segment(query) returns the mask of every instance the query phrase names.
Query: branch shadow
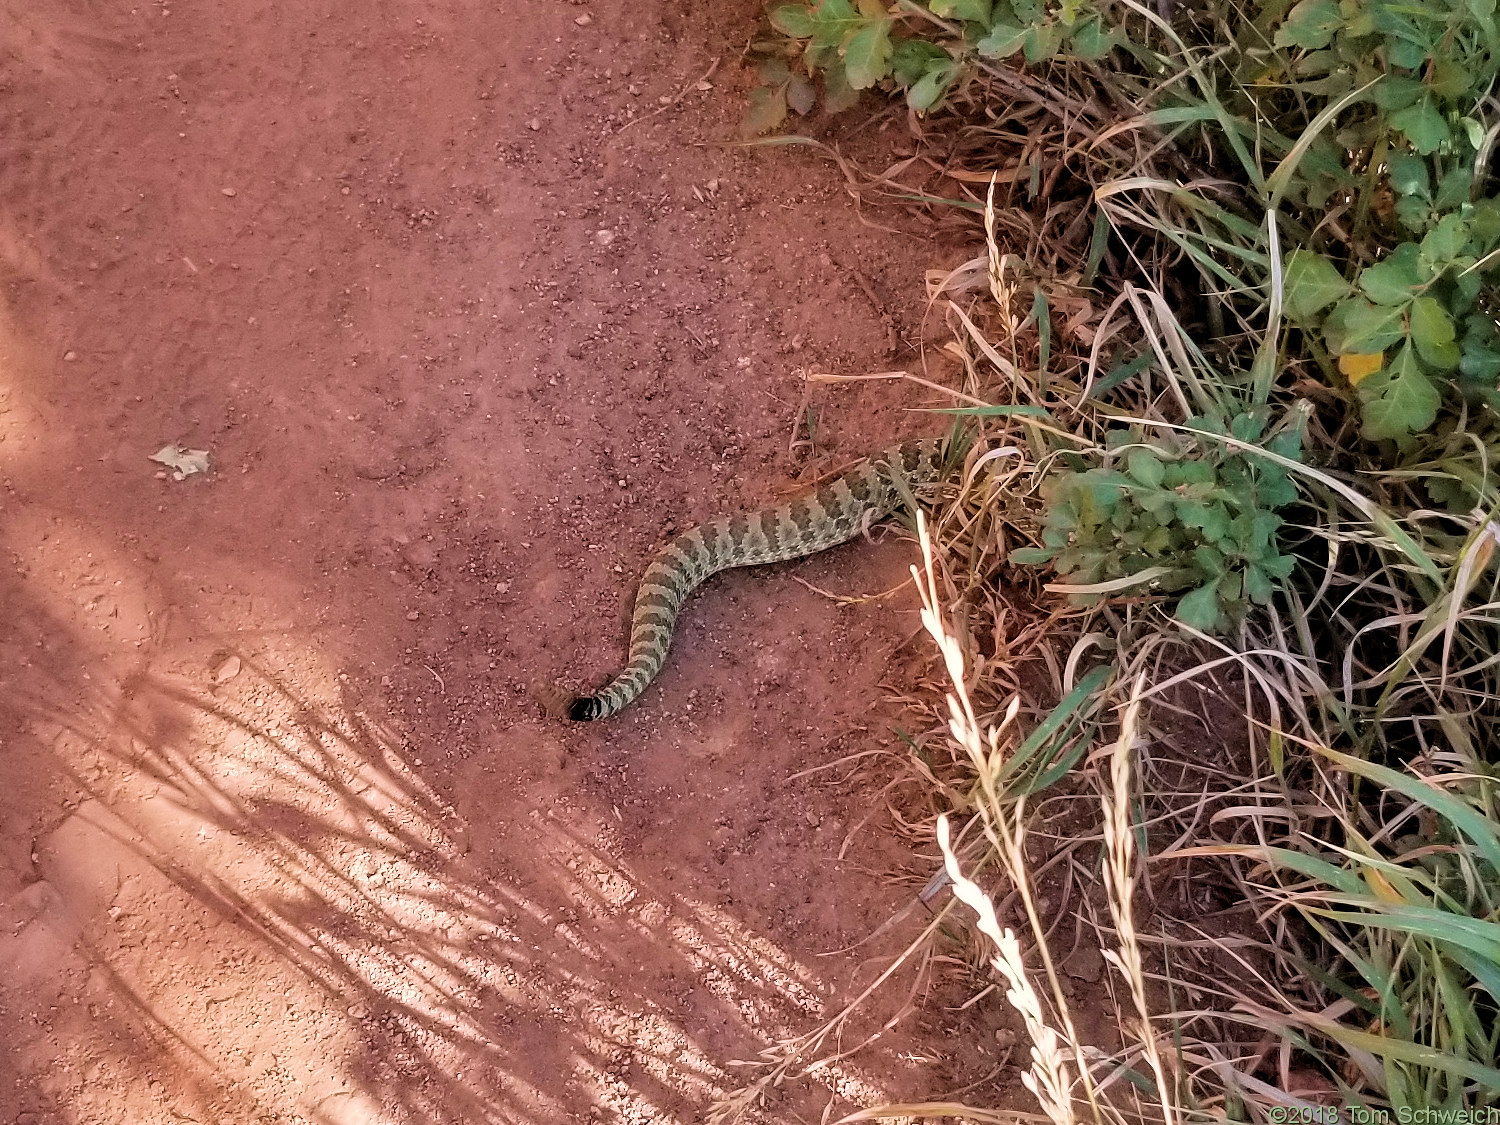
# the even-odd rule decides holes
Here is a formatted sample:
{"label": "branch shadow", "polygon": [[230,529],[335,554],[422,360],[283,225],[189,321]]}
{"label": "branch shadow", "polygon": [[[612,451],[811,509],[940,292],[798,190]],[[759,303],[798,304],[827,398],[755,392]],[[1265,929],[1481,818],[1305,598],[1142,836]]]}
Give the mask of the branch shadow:
{"label": "branch shadow", "polygon": [[[111,919],[175,917],[172,897],[211,910],[227,962],[212,982],[175,980],[174,985],[130,962],[142,943],[86,921],[83,935],[125,1013],[152,1026],[158,1052],[205,1084],[239,1088],[234,1056],[205,1041],[182,998],[240,975],[285,995],[302,1016],[267,1034],[267,1049],[309,1021],[328,1037],[310,1052],[344,1060],[313,1074],[301,1100],[315,1122],[359,1120],[378,1109],[384,1121],[584,1120],[590,1112],[661,1121],[691,1120],[740,1084],[723,1060],[804,1030],[824,1012],[815,974],[725,912],[624,865],[556,809],[526,808],[516,793],[493,794],[494,826],[470,825],[423,782],[414,746],[343,682],[322,700],[246,653],[241,671],[233,683],[205,690],[181,677],[138,671],[86,708],[52,709],[59,755],[98,762],[77,813],[96,835],[90,851],[125,850],[108,905]],[[193,1002],[227,1007],[217,1022],[277,1020],[274,1003],[254,987]],[[647,989],[661,979],[689,981],[670,1012]],[[846,1068],[834,1067],[824,1082],[849,1082]],[[263,1113],[275,1097],[253,1097]]]}

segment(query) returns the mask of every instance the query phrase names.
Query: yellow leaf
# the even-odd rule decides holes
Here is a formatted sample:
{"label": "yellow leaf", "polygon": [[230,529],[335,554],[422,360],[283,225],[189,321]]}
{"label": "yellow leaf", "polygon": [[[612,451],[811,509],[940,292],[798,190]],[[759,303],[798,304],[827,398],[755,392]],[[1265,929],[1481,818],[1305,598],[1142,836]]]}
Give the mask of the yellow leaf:
{"label": "yellow leaf", "polygon": [[1390,904],[1402,904],[1406,901],[1401,894],[1385,877],[1382,873],[1373,868],[1365,868],[1362,872],[1364,880],[1380,901]]}
{"label": "yellow leaf", "polygon": [[1474,561],[1473,570],[1478,574],[1484,573],[1487,569],[1494,552],[1497,540],[1500,536],[1500,527],[1491,522],[1487,527],[1483,536],[1477,544],[1474,553]]}
{"label": "yellow leaf", "polygon": [[1338,359],[1339,369],[1348,379],[1352,386],[1356,386],[1365,378],[1379,371],[1383,364],[1383,352],[1375,353],[1356,353],[1340,355]]}

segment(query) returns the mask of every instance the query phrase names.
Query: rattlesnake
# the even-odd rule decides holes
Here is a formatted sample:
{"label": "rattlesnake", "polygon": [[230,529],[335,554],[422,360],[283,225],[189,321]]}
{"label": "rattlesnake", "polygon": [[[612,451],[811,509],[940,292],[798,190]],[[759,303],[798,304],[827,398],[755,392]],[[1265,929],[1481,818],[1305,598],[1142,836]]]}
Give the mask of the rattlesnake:
{"label": "rattlesnake", "polygon": [[687,596],[709,576],[726,569],[784,561],[814,554],[849,540],[902,506],[912,489],[937,481],[942,475],[944,443],[939,439],[914,439],[867,458],[817,488],[780,506],[748,514],[715,519],[677,536],[661,550],[646,571],[639,586],[632,621],[628,663],[608,685],[593,694],[575,697],[548,685],[538,692],[550,711],[580,722],[610,717],[638,697],[659,672],[670,646],[676,617]]}

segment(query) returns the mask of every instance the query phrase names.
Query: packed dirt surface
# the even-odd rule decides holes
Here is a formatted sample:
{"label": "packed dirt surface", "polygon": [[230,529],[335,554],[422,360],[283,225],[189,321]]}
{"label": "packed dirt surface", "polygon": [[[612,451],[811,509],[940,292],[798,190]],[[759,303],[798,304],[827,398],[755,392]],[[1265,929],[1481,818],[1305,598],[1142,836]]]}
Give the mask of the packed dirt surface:
{"label": "packed dirt surface", "polygon": [[[577,727],[545,719],[528,690],[540,678],[593,687],[621,662],[624,613],[645,560],[672,531],[725,510],[754,508],[897,437],[940,429],[896,383],[860,382],[807,395],[801,373],[916,369],[921,269],[940,251],[861,223],[833,169],[798,150],[729,148],[748,79],[738,58],[759,13],[751,2],[423,3],[0,0],[0,1096],[3,1122],[690,1122],[765,1072],[734,1065],[830,1020],[926,922],[912,898],[930,872],[882,828],[879,771],[839,760],[891,741],[885,688],[927,657],[910,587],[876,603],[834,600],[899,587],[914,552],[898,538],[712,582],[685,613],[668,668],[645,697],[613,722]],[[879,1102],[969,1091],[992,1102],[1008,1036],[992,1006],[937,1018],[934,997],[871,1046],[788,1082],[747,1119],[814,1122]],[[909,978],[801,1062],[849,1050],[903,1007]],[[207,453],[207,471],[181,473],[151,457],[168,445]],[[792,453],[812,408],[817,442]],[[899,122],[865,142],[900,148]]]}

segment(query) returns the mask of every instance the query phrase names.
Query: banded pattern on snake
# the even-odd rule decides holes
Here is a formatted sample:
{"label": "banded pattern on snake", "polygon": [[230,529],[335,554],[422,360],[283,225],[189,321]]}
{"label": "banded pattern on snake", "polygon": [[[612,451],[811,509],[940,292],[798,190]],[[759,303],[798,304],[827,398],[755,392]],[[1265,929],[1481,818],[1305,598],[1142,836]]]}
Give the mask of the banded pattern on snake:
{"label": "banded pattern on snake", "polygon": [[676,617],[689,594],[711,575],[726,569],[779,562],[810,555],[853,539],[871,524],[890,515],[904,504],[903,492],[937,481],[943,472],[943,442],[939,439],[917,439],[892,447],[863,460],[830,481],[780,506],[744,515],[717,518],[680,535],[663,547],[646,571],[639,586],[632,621],[628,662],[609,684],[593,694],[570,698],[554,689],[544,691],[549,708],[579,722],[611,717],[639,696],[660,671],[671,643]]}

